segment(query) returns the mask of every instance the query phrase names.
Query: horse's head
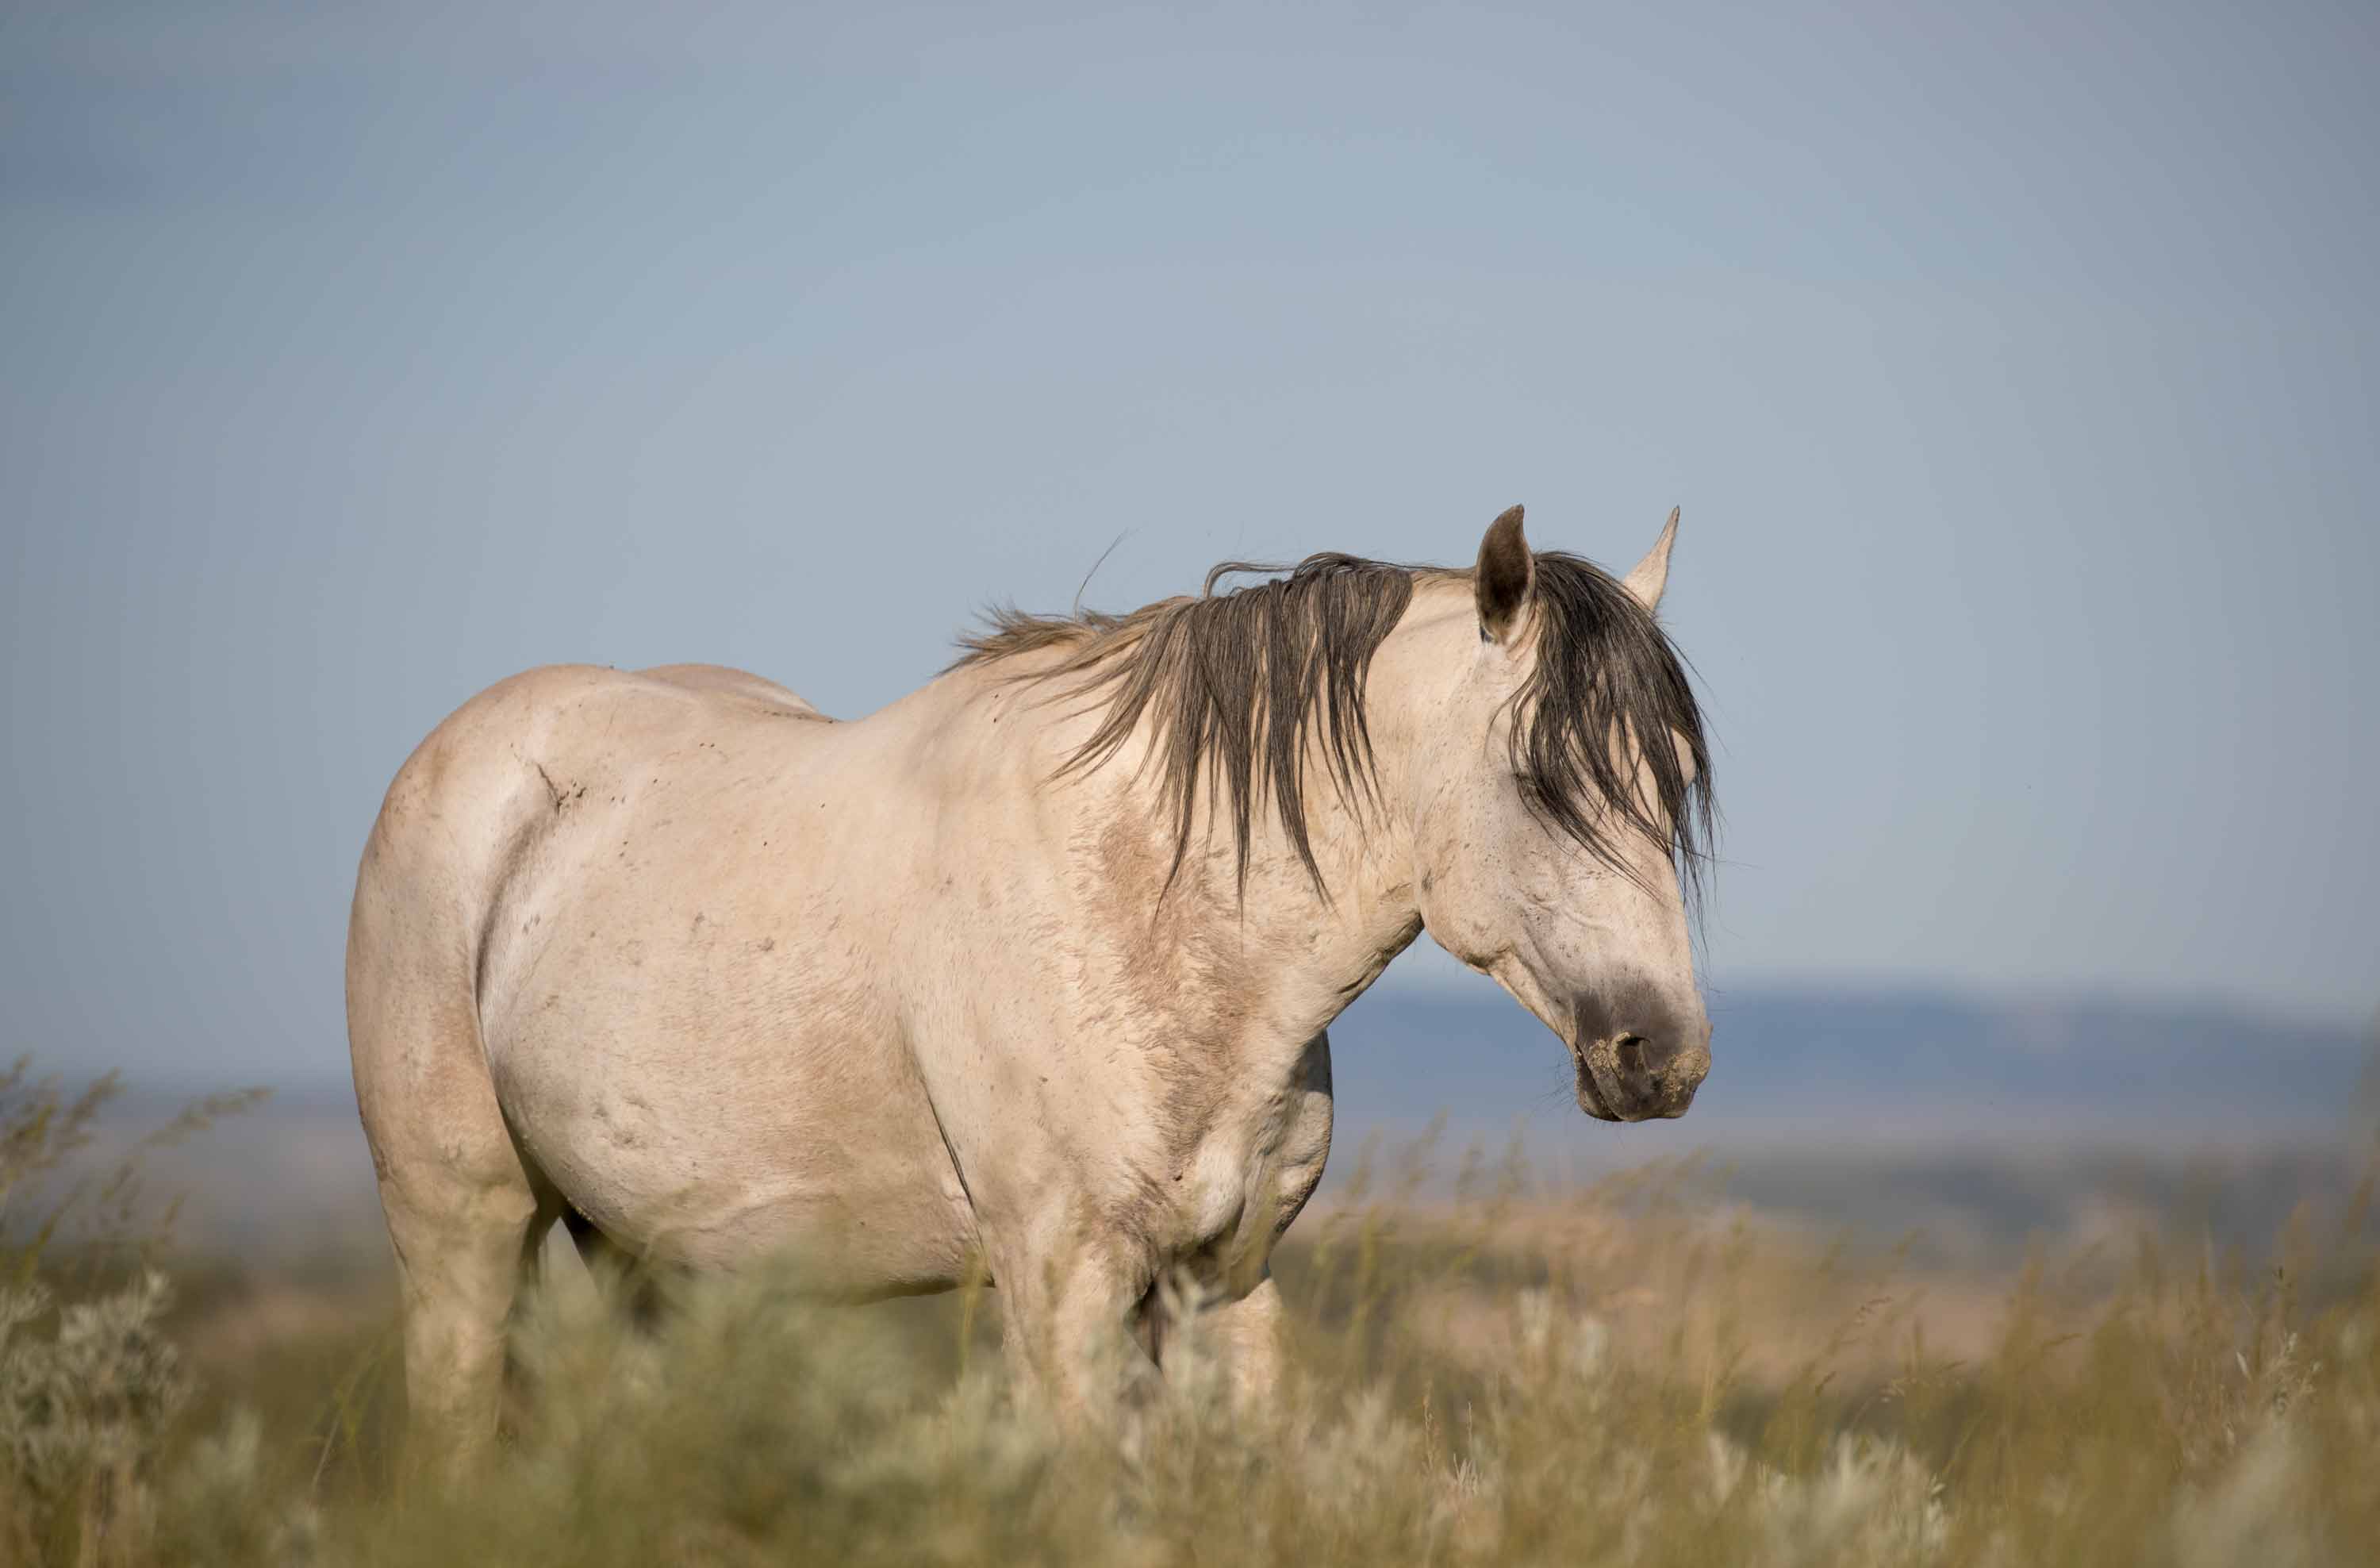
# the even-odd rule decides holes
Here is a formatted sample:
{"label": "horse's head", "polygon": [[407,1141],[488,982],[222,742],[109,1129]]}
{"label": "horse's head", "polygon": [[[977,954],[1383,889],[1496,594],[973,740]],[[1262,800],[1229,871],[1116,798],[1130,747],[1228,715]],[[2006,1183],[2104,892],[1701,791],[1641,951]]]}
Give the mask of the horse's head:
{"label": "horse's head", "polygon": [[1443,698],[1414,760],[1415,888],[1426,930],[1464,964],[1491,975],[1571,1046],[1580,1108],[1603,1120],[1681,1116],[1709,1067],[1709,1025],[1694,979],[1688,896],[1708,845],[1707,760],[1698,712],[1682,663],[1653,616],[1665,584],[1677,515],[1623,582],[1572,555],[1531,553],[1515,506],[1487,530],[1474,578],[1475,614],[1441,617],[1428,654],[1443,662],[1429,687]]}

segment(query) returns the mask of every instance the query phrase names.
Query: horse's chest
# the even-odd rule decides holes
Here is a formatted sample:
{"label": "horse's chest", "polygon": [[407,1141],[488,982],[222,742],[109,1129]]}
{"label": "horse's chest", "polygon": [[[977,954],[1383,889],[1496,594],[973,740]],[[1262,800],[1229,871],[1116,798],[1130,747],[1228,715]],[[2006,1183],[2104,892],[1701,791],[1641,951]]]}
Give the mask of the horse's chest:
{"label": "horse's chest", "polygon": [[1329,1149],[1333,1116],[1327,1035],[1318,1034],[1307,1043],[1286,1078],[1259,1090],[1232,1114],[1219,1117],[1178,1165],[1174,1252],[1196,1267],[1210,1264],[1228,1270],[1260,1262],[1279,1235],[1298,1214],[1319,1181]]}

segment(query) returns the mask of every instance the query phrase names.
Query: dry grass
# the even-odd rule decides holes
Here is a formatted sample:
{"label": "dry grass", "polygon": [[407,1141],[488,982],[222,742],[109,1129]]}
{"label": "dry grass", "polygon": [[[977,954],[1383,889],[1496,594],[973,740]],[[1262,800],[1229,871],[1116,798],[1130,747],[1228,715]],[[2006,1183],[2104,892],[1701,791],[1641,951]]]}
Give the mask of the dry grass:
{"label": "dry grass", "polygon": [[[459,1491],[397,1484],[391,1455],[402,1402],[384,1280],[252,1280],[185,1263],[183,1305],[172,1307],[123,1234],[15,1255],[0,1326],[0,1559],[75,1563],[1237,1562],[2350,1563],[2380,1557],[2380,1293],[2361,1211],[2298,1219],[2255,1258],[2152,1243],[2036,1259],[1998,1276],[1811,1245],[1728,1217],[1693,1170],[1669,1167],[1567,1193],[1480,1167],[1454,1202],[1423,1203],[1413,1183],[1358,1184],[1330,1213],[1309,1216],[1278,1262],[1293,1316],[1293,1378],[1269,1418],[1234,1417],[1194,1344],[1122,1451],[1069,1444],[1010,1396],[990,1318],[953,1300],[852,1312],[804,1306],[787,1271],[693,1289],[657,1334],[635,1331],[596,1291],[559,1282],[529,1304],[516,1339],[528,1394],[503,1459]],[[0,1149],[50,1149],[71,1122],[55,1091],[17,1079],[0,1091]]]}

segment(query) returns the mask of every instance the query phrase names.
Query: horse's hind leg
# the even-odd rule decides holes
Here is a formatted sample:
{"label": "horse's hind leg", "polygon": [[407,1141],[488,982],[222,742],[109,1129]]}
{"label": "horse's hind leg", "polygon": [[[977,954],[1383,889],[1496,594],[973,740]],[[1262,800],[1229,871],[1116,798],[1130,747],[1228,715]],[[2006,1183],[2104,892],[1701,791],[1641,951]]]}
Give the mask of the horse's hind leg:
{"label": "horse's hind leg", "polygon": [[458,1472],[480,1455],[496,1434],[504,1380],[506,1330],[538,1215],[538,1206],[481,1071],[483,1082],[445,1086],[451,1092],[403,1097],[394,1113],[370,1118],[381,1197],[400,1270],[409,1419],[407,1444]]}
{"label": "horse's hind leg", "polygon": [[409,1416],[408,1449],[454,1475],[465,1472],[496,1436],[504,1385],[506,1325],[522,1271],[551,1219],[504,1121],[481,1045],[467,975],[452,986],[425,983],[423,957],[368,884],[359,892],[349,954],[349,1024],[358,1101],[400,1274]]}

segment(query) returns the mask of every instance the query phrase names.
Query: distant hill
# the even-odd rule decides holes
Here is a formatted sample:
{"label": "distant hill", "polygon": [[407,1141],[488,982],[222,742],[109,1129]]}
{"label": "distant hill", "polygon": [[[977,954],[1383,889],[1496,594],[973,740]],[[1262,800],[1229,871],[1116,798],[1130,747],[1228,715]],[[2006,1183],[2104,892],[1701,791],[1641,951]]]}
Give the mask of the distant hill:
{"label": "distant hill", "polygon": [[[1989,1000],[1929,990],[1801,988],[1732,991],[1712,1002],[1714,1068],[1688,1117],[1673,1124],[1592,1131],[1619,1136],[1632,1158],[1699,1141],[1819,1144],[1885,1137],[1982,1139],[2057,1136],[2255,1138],[2348,1131],[2374,1046],[2363,1029],[2258,1017],[2228,1007],[2083,999]],[[1499,990],[1483,983],[1472,993],[1382,984],[1354,1005],[1331,1030],[1339,1106],[1345,1125],[1415,1126],[1443,1109],[1458,1129],[1501,1128],[1523,1117],[1535,1146],[1560,1122],[1585,1122],[1571,1099],[1571,1067],[1560,1041]]]}

